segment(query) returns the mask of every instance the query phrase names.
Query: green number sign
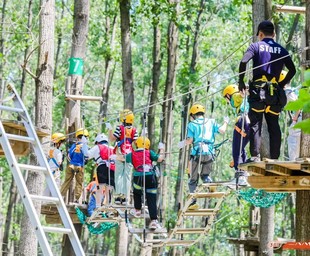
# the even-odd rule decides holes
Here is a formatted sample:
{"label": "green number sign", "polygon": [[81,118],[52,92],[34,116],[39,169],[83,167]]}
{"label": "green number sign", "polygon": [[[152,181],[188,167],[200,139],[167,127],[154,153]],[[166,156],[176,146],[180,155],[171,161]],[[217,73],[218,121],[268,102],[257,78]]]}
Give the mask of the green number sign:
{"label": "green number sign", "polygon": [[83,59],[79,58],[69,58],[69,73],[67,74],[72,75],[83,75],[83,67],[84,63]]}

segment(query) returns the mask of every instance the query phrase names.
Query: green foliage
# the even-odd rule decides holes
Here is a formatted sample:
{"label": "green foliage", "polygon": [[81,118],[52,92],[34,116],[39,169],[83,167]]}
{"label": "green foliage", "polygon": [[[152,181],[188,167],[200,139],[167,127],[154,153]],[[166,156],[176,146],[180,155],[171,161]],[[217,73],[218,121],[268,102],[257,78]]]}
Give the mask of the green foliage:
{"label": "green foliage", "polygon": [[[285,108],[287,110],[292,110],[294,111],[301,110],[305,113],[309,113],[310,111],[310,69],[306,70],[304,76],[305,80],[303,84],[303,88],[299,90],[299,96],[297,100],[293,102],[289,102]],[[308,133],[310,134],[310,120],[309,118],[307,119],[302,121],[298,123],[294,126],[294,128],[298,128],[302,130],[303,132]]]}

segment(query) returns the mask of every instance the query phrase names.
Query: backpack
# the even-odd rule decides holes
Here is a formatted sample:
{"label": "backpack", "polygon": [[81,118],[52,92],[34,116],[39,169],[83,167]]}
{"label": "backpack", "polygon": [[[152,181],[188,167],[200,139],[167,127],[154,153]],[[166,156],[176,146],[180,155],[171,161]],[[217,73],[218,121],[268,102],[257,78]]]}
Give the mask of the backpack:
{"label": "backpack", "polygon": [[113,149],[111,149],[107,146],[101,145],[103,144],[98,144],[99,150],[99,154],[101,159],[105,162],[108,167],[109,165],[111,170],[115,170],[115,161],[113,160],[109,160],[109,158],[113,153]]}
{"label": "backpack", "polygon": [[122,153],[123,154],[127,154],[132,152],[132,144],[134,137],[136,133],[136,128],[132,126],[133,127],[127,128],[123,126],[125,125],[120,125],[120,129],[121,131],[120,135],[120,139],[117,145],[120,149]]}

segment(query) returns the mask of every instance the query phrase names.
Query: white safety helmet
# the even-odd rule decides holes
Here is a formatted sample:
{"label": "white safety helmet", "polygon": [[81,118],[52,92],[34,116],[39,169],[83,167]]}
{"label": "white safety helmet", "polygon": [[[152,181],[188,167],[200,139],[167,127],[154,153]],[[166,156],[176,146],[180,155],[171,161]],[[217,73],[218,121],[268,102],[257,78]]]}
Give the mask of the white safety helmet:
{"label": "white safety helmet", "polygon": [[108,142],[108,138],[105,134],[101,133],[103,134],[98,134],[95,139],[95,143],[98,143],[104,141]]}

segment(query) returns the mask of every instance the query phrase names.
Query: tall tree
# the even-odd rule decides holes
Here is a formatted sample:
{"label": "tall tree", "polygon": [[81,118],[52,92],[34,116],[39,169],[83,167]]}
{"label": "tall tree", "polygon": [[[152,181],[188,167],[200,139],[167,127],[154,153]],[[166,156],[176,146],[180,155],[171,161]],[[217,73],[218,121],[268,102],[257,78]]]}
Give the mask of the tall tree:
{"label": "tall tree", "polygon": [[[173,102],[173,95],[175,91],[176,81],[177,54],[178,42],[178,29],[175,18],[178,16],[179,6],[179,0],[170,0],[169,3],[173,8],[169,23],[167,35],[167,40],[168,44],[167,49],[167,70],[164,94],[164,101],[162,107],[163,120],[162,123],[162,135],[163,141],[166,145],[166,151],[171,152],[173,147],[172,146],[172,133]],[[168,190],[167,177],[165,177],[161,185],[163,188],[163,209],[167,209],[167,200]],[[171,161],[171,154],[167,160],[167,162]],[[161,213],[165,216],[165,210]]]}
{"label": "tall tree", "polygon": [[124,104],[124,108],[134,110],[134,85],[133,81],[132,62],[131,44],[130,21],[130,0],[120,0],[119,3],[120,8],[121,36],[122,58],[122,77]]}
{"label": "tall tree", "polygon": [[[309,190],[305,191],[297,191],[296,194],[296,241],[300,241],[305,242],[310,240],[310,217],[309,213],[310,209],[310,204],[309,200],[310,196],[310,191]],[[300,153],[301,157],[310,157],[310,134],[306,134],[302,131],[301,138],[301,151]],[[305,30],[306,36],[306,45],[309,45],[310,41],[310,0],[306,0],[306,26]],[[297,251],[297,256],[309,256],[310,252],[308,251]],[[310,118],[310,114],[303,113],[303,120]],[[309,50],[307,51],[306,60],[309,64],[310,56]],[[306,68],[309,69],[310,65],[307,64]]]}
{"label": "tall tree", "polygon": [[5,33],[5,20],[6,8],[7,0],[3,0],[1,11],[1,15],[0,34],[0,55],[2,56],[0,59],[0,98],[3,98],[4,84],[3,74],[4,64],[4,60],[3,55],[4,57]]}
{"label": "tall tree", "polygon": [[[273,249],[269,247],[269,242],[273,241],[274,229],[274,210],[276,209],[272,206],[268,208],[260,208],[260,229],[259,236],[260,240],[259,251],[261,256],[263,252],[267,256],[273,255]],[[254,39],[257,32],[257,28],[260,22],[267,19],[271,18],[270,14],[271,14],[271,0],[261,1],[257,0],[253,0],[253,6],[252,4],[253,12],[253,33]],[[269,135],[267,125],[264,118],[263,123],[262,133],[266,134],[268,136],[262,136],[261,153],[261,158],[266,158],[270,157],[269,148]]]}
{"label": "tall tree", "polygon": [[[83,95],[83,86],[84,86],[82,78],[84,61],[86,54],[87,37],[88,33],[89,21],[89,0],[74,0],[74,24],[72,37],[72,41],[70,61],[69,74],[67,84],[67,90],[70,95]],[[82,124],[81,115],[80,100],[68,100],[66,106],[66,110],[67,128],[70,135],[69,140],[72,144],[73,140],[73,137],[77,128],[81,128],[85,124]],[[74,251],[72,247],[69,238],[65,234],[63,246],[62,255],[74,255]],[[82,229],[82,224],[75,224],[74,226],[79,237],[81,237]],[[69,194],[69,202],[73,197],[73,193]]]}
{"label": "tall tree", "polygon": [[[54,66],[54,38],[55,16],[55,0],[40,0],[40,14],[39,23],[40,27],[39,42],[39,48],[38,63],[35,82],[36,89],[35,118],[35,126],[49,134],[51,133],[52,121],[52,97],[53,76]],[[20,250],[23,255],[37,255],[37,241],[35,233],[28,216],[24,212],[22,223],[20,245]],[[26,183],[30,194],[42,195],[44,186],[44,173],[29,171]],[[42,140],[43,144],[42,146],[45,153],[47,154],[49,146],[48,143],[43,143],[50,141],[47,137]],[[34,205],[37,212],[40,213],[41,203],[40,201],[35,201]],[[30,161],[32,165],[36,165],[37,160],[33,153]]]}

